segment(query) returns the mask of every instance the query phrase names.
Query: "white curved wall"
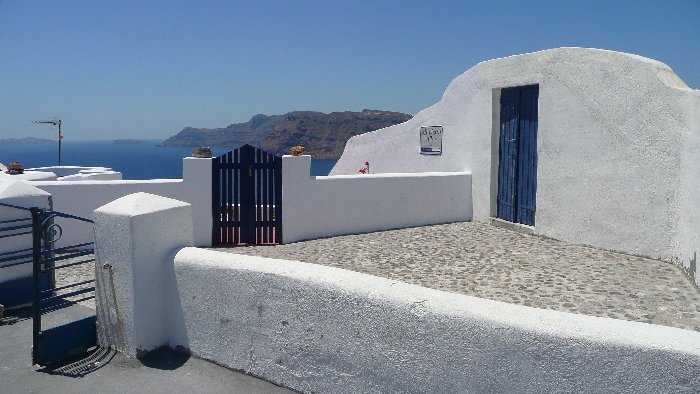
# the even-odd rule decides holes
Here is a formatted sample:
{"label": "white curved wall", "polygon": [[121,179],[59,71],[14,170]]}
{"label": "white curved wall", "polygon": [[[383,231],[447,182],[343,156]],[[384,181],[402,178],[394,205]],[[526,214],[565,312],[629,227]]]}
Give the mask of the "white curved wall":
{"label": "white curved wall", "polygon": [[[452,81],[440,102],[421,112],[405,123],[351,138],[331,175],[353,174],[368,160],[374,173],[397,172],[463,171],[472,172],[474,219],[486,220],[494,216],[497,187],[499,101],[501,88],[534,84],[539,84],[538,155],[536,233],[563,240],[680,262],[688,269],[694,251],[700,251],[698,218],[683,216],[698,207],[697,170],[700,166],[698,147],[698,92],[687,87],[668,66],[654,60],[617,52],[579,48],[561,48],[480,63]],[[418,132],[420,125],[444,125],[442,156],[420,156]]]}
{"label": "white curved wall", "polygon": [[169,343],[171,347],[183,346],[196,355],[303,392],[353,393],[362,392],[579,392],[690,393],[700,387],[700,333],[674,328],[532,308],[439,291],[368,275],[320,265],[224,253],[185,247],[174,256],[176,296],[171,307]]}

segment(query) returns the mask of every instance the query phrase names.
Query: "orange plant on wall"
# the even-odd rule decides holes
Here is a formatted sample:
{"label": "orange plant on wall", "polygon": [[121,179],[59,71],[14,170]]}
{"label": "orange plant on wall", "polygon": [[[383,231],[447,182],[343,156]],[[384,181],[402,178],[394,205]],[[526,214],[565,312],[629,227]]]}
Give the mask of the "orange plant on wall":
{"label": "orange plant on wall", "polygon": [[297,156],[301,155],[305,153],[305,147],[300,145],[296,146],[294,146],[290,148],[290,152],[292,156]]}

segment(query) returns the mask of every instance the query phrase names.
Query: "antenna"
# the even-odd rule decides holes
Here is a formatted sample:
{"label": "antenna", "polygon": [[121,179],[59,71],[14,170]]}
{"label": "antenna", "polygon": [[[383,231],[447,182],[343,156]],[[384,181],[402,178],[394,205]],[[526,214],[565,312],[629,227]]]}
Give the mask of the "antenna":
{"label": "antenna", "polygon": [[60,167],[61,163],[61,144],[63,137],[61,130],[62,120],[60,119],[56,119],[58,120],[34,120],[33,123],[38,124],[50,124],[54,126],[58,126],[58,164]]}

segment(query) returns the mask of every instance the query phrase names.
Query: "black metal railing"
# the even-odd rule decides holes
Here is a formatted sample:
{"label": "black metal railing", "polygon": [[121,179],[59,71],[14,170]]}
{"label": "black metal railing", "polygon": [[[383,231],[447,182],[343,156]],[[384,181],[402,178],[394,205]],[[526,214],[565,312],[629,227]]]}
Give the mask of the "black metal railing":
{"label": "black metal railing", "polygon": [[[6,245],[12,245],[17,243],[16,238],[31,235],[33,226],[32,219],[29,208],[19,206],[5,203],[0,203],[0,207],[10,208],[10,212],[17,210],[15,215],[11,214],[5,217],[9,217],[13,219],[0,220],[0,240]],[[11,309],[27,305],[31,302],[31,295],[29,278],[19,278],[16,280],[4,283],[2,291],[0,291],[0,303],[7,309]],[[0,270],[4,269],[32,263],[33,258],[32,248],[25,248],[10,250],[3,248],[0,252]],[[25,217],[18,217],[15,216],[25,215]]]}
{"label": "black metal railing", "polygon": [[[44,365],[61,357],[63,353],[72,349],[66,346],[89,346],[94,343],[94,333],[88,338],[78,338],[78,344],[56,346],[57,340],[65,342],[66,329],[58,330],[54,333],[43,331],[41,316],[79,303],[95,299],[95,286],[94,269],[87,278],[76,275],[65,275],[58,279],[57,272],[88,264],[95,264],[94,242],[84,242],[66,246],[56,247],[56,243],[64,233],[62,227],[53,220],[59,217],[65,219],[94,223],[92,220],[54,211],[31,208],[33,243],[32,253],[34,286],[33,303],[33,341],[32,356],[34,364]],[[38,279],[49,274],[52,279],[48,288],[42,288]],[[87,324],[94,324],[94,315]]]}

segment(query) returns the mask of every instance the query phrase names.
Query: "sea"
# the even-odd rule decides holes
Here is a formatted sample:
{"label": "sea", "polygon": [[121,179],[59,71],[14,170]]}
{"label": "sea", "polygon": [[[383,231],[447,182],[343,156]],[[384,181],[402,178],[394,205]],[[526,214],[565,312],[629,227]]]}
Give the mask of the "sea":
{"label": "sea", "polygon": [[[182,158],[191,156],[192,148],[164,147],[158,146],[163,140],[148,140],[141,143],[131,144],[116,144],[111,141],[64,141],[62,143],[62,151],[61,164],[65,165],[109,167],[122,173],[123,179],[173,179],[182,178]],[[8,144],[0,146],[0,162],[6,165],[10,162],[17,161],[21,162],[25,168],[52,166],[58,165],[58,144]],[[311,170],[311,176],[327,176],[337,161],[336,159],[312,159]],[[234,148],[212,148],[212,155],[217,156],[225,153]]]}

